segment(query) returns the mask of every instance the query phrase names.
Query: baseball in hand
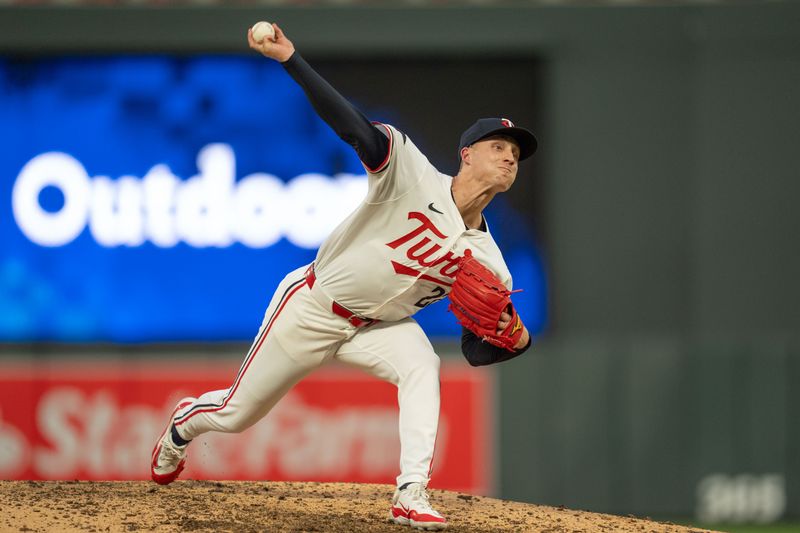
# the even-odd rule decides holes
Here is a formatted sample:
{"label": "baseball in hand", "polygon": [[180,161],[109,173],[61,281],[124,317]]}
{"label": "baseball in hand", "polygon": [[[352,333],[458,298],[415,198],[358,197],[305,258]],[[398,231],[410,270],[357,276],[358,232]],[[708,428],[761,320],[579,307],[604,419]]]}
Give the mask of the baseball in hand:
{"label": "baseball in hand", "polygon": [[271,40],[275,37],[275,32],[273,26],[269,22],[261,21],[252,26],[252,33],[253,37],[256,42],[261,43],[266,38]]}

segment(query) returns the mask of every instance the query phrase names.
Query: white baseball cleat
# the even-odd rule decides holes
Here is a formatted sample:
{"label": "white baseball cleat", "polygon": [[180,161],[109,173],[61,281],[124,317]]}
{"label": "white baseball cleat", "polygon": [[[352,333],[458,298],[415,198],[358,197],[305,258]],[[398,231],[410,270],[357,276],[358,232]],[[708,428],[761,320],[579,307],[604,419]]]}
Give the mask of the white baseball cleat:
{"label": "white baseball cleat", "polygon": [[188,397],[179,401],[169,420],[166,428],[157,442],[152,453],[151,472],[151,477],[156,483],[164,485],[168,484],[175,480],[184,468],[188,444],[181,446],[176,445],[173,441],[171,435],[174,418],[182,411],[191,406],[196,400],[196,398]]}
{"label": "white baseball cleat", "polygon": [[398,488],[394,493],[389,520],[397,524],[409,525],[413,528],[424,530],[441,530],[447,528],[447,522],[445,518],[431,507],[426,487],[421,483],[411,483],[402,491]]}

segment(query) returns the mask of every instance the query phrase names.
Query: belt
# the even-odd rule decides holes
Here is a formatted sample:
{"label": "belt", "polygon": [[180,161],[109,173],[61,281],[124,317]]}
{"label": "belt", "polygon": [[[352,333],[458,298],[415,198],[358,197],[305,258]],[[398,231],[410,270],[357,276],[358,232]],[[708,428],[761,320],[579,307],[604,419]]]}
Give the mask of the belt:
{"label": "belt", "polygon": [[[331,311],[338,316],[346,319],[353,326],[357,328],[369,326],[381,320],[364,318],[357,315],[335,301],[331,299]],[[309,287],[313,289],[316,279],[314,264],[312,263],[305,273],[306,281]]]}

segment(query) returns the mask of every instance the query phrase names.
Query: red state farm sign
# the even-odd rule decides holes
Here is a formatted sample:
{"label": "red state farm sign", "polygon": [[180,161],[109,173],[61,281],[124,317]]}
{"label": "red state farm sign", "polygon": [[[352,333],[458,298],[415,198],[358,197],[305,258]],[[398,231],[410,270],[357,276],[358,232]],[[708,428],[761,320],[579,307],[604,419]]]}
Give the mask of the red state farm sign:
{"label": "red state farm sign", "polygon": [[[112,480],[149,479],[150,452],[178,399],[229,386],[235,376],[237,362],[215,363],[188,359],[177,366],[138,360],[127,362],[0,363],[0,479],[69,479]],[[319,370],[297,385],[263,420],[241,434],[206,433],[192,443],[183,479],[352,481],[371,483],[393,483],[400,463],[396,388],[355,370],[333,367]],[[491,370],[470,368],[465,364],[445,362],[441,370],[442,395],[440,425],[433,466],[431,486],[479,494],[491,494],[493,471]]]}

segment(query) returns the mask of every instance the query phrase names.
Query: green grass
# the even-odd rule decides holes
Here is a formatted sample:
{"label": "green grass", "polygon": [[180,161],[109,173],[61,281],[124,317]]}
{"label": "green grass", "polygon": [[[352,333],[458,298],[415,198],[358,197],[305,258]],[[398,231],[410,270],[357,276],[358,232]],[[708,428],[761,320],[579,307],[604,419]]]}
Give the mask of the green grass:
{"label": "green grass", "polygon": [[764,525],[754,525],[702,524],[693,523],[685,525],[700,529],[709,529],[717,531],[722,531],[728,533],[796,533],[800,532],[800,523],[783,523]]}

